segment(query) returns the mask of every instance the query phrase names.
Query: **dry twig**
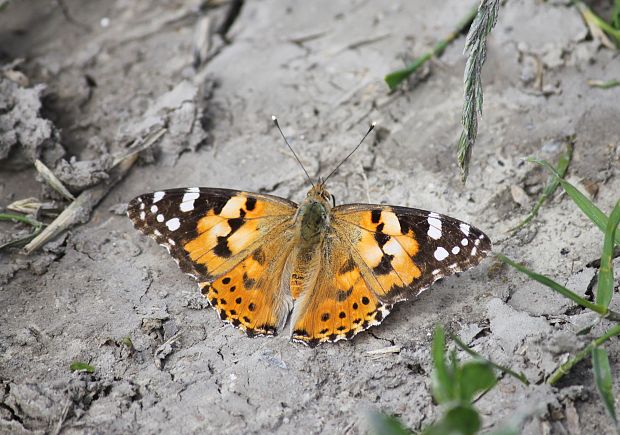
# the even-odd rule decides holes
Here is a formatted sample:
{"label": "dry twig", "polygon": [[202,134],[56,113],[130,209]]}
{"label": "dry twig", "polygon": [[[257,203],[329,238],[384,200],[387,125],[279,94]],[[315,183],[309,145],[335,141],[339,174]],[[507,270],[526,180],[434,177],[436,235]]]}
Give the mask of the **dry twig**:
{"label": "dry twig", "polygon": [[36,250],[63,231],[78,223],[82,223],[87,221],[93,208],[105,197],[109,190],[125,176],[137,159],[139,150],[143,149],[155,143],[158,139],[162,137],[166,130],[162,128],[158,131],[150,135],[143,145],[134,149],[130,146],[130,151],[120,161],[117,157],[114,162],[119,161],[118,166],[112,170],[108,179],[101,183],[91,188],[84,191],[47,227],[36,237],[24,247],[24,253],[29,254]]}

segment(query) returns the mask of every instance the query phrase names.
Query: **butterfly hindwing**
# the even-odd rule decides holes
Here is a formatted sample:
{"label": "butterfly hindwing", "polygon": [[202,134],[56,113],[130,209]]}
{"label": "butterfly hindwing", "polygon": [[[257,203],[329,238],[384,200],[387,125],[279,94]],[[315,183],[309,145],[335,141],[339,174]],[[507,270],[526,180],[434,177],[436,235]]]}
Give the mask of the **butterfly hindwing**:
{"label": "butterfly hindwing", "polygon": [[288,231],[284,228],[277,228],[281,233],[275,234],[230,270],[223,274],[211,283],[205,282],[200,283],[203,294],[217,311],[221,319],[245,331],[250,335],[275,335],[283,325],[292,307],[292,299],[287,290],[287,283],[283,281],[285,264],[292,247],[292,239],[287,236]]}
{"label": "butterfly hindwing", "polygon": [[280,279],[285,264],[287,247],[292,243],[290,225],[297,208],[295,203],[273,196],[223,189],[200,188],[166,190],[142,195],[129,202],[128,215],[138,229],[167,248],[182,270],[198,280],[203,293],[225,321],[232,323],[251,334],[272,334],[286,317],[287,296],[281,293]]}
{"label": "butterfly hindwing", "polygon": [[390,304],[416,296],[438,279],[477,265],[491,251],[491,242],[485,234],[468,224],[453,218],[428,211],[403,207],[360,204],[353,204],[335,207],[332,211],[333,225],[337,233],[348,239],[356,261],[370,287],[383,303]]}
{"label": "butterfly hindwing", "polygon": [[295,303],[295,308],[291,317],[292,340],[312,346],[322,342],[348,339],[371,326],[379,324],[392,307],[381,302],[375,293],[371,291],[353,257],[349,242],[334,234],[325,239],[323,248],[317,252],[320,257],[318,261],[320,273],[312,280],[313,285],[300,294]]}

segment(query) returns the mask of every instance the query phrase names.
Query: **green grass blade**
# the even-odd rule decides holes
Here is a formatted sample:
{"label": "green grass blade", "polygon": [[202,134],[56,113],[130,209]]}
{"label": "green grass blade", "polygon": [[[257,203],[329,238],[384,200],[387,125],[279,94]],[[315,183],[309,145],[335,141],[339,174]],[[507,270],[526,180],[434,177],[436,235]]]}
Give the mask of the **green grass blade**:
{"label": "green grass blade", "polygon": [[583,298],[560,284],[545,276],[531,271],[521,264],[515,262],[501,254],[495,254],[498,259],[525,274],[532,279],[546,286],[568,298],[583,307],[591,310],[601,315],[607,315],[608,311],[607,307],[593,303]]}
{"label": "green grass blade", "polygon": [[[596,14],[582,1],[573,1],[582,15],[584,20],[590,28],[590,32],[594,38],[595,36],[591,26],[595,26],[613,39],[613,42],[616,48],[620,48],[620,29],[615,28],[615,27],[607,22]],[[606,41],[602,40],[603,44],[613,49],[613,45],[610,47],[610,41]]]}
{"label": "green grass blade", "polygon": [[[596,226],[604,232],[606,231],[608,220],[607,216],[583,194],[579,190],[566,180],[562,179],[552,166],[547,161],[530,158],[528,161],[542,165],[558,178],[562,187],[573,201]],[[620,245],[620,233],[616,233],[614,240],[616,244]]]}
{"label": "green grass blade", "polygon": [[613,391],[613,387],[612,376],[607,351],[601,347],[592,349],[592,361],[594,377],[597,389],[608,413],[617,425],[617,419],[615,409],[615,401]]}
{"label": "green grass blade", "polygon": [[498,382],[492,367],[486,360],[475,359],[465,362],[459,369],[459,386],[460,400],[467,402],[472,402],[476,394],[483,391],[491,389]]}
{"label": "green grass blade", "polygon": [[370,429],[369,433],[375,435],[410,435],[411,431],[404,426],[396,417],[377,412],[370,412],[367,417],[369,423]]}
{"label": "green grass blade", "polygon": [[611,80],[604,81],[598,80],[588,80],[587,82],[590,87],[592,87],[602,89],[610,89],[620,85],[620,81],[615,79],[611,79]]}
{"label": "green grass blade", "polygon": [[[538,200],[530,212],[522,222],[510,230],[513,232],[517,231],[525,226],[535,218],[538,214],[539,210],[544,202],[550,197],[551,197],[559,185],[558,177],[551,175],[544,190],[543,191]],[[556,171],[559,177],[563,179],[567,171],[572,158],[575,137],[574,136],[567,138],[566,147],[566,151],[562,154],[561,154],[556,167]]]}
{"label": "green grass blade", "polygon": [[464,403],[460,403],[447,410],[440,420],[425,429],[422,433],[424,435],[444,435],[448,434],[463,435],[474,435],[479,431],[482,423],[480,416],[472,405]]}
{"label": "green grass blade", "polygon": [[15,239],[0,245],[0,251],[6,248],[19,246],[23,245],[27,243],[39,234],[43,229],[44,224],[40,222],[33,218],[30,218],[26,216],[10,213],[0,213],[0,221],[7,221],[18,222],[26,224],[31,225],[34,229],[32,233],[22,238]]}
{"label": "green grass blade", "polygon": [[71,363],[70,368],[71,371],[77,371],[89,373],[93,373],[96,369],[94,367],[86,363],[82,362],[77,362],[77,361]]}
{"label": "green grass blade", "polygon": [[448,45],[453,41],[469,26],[476,16],[478,9],[477,3],[468,13],[466,16],[461,19],[452,32],[443,39],[439,40],[432,49],[416,59],[409,65],[402,69],[394,71],[386,75],[384,79],[390,90],[390,91],[394,91],[398,86],[401,83],[418,70],[423,65],[433,57],[441,55]]}
{"label": "green grass blade", "polygon": [[613,337],[620,335],[620,324],[616,324],[602,335],[592,341],[583,349],[576,354],[554,371],[547,381],[550,385],[554,385],[556,383],[567,373],[571,370],[573,366],[586,357],[591,354],[592,350],[600,346]]}
{"label": "green grass blade", "polygon": [[440,404],[448,402],[455,398],[455,389],[454,380],[447,365],[445,349],[445,335],[442,325],[437,325],[434,331],[432,344],[433,372],[431,377],[432,385],[432,391],[436,401]]}
{"label": "green grass blade", "polygon": [[614,246],[614,239],[616,235],[618,226],[620,222],[620,201],[618,201],[611,214],[608,220],[608,224],[606,228],[603,249],[599,271],[597,292],[595,302],[598,304],[608,307],[613,295],[614,286],[613,267],[612,263]]}
{"label": "green grass blade", "polygon": [[457,344],[457,346],[470,355],[474,357],[485,361],[493,367],[498,370],[512,376],[517,379],[525,385],[530,385],[529,381],[523,372],[517,373],[511,369],[495,363],[479,354],[464,343],[458,336],[449,333],[449,337]]}
{"label": "green grass blade", "polygon": [[433,52],[428,52],[423,55],[419,57],[406,67],[402,69],[394,71],[388,74],[384,78],[384,80],[388,86],[391,91],[395,90],[398,86],[401,83],[414,73],[425,63],[433,56]]}
{"label": "green grass blade", "polygon": [[17,214],[9,213],[0,213],[0,221],[14,221],[19,222],[30,225],[36,228],[37,227],[43,225],[34,219],[29,218],[29,217]]}
{"label": "green grass blade", "polygon": [[615,0],[614,3],[611,14],[611,23],[614,28],[620,30],[620,0]]}

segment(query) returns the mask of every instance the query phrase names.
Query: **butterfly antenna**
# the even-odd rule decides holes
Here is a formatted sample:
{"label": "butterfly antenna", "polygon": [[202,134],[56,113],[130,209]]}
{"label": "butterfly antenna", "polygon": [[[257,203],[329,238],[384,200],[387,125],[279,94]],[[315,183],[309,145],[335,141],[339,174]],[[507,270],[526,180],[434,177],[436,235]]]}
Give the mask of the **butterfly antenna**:
{"label": "butterfly antenna", "polygon": [[376,124],[376,122],[372,122],[368,130],[359,143],[335,168],[322,182],[326,182],[340,167],[362,144],[366,138],[374,128]]}
{"label": "butterfly antenna", "polygon": [[314,187],[314,183],[313,183],[311,178],[304,166],[284,135],[281,128],[280,127],[276,116],[272,115],[272,119],[275,125],[280,133],[286,144],[292,153],[304,172],[313,187]]}

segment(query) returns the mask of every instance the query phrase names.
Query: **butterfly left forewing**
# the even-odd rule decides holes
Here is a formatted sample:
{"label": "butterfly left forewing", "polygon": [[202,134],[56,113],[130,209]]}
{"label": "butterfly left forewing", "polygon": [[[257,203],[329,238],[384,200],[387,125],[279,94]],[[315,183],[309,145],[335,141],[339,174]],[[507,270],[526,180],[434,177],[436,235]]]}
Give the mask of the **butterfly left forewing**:
{"label": "butterfly left forewing", "polygon": [[200,188],[187,188],[161,191],[142,195],[131,201],[128,206],[128,215],[138,229],[168,249],[183,271],[197,279],[204,295],[218,312],[222,319],[252,334],[273,334],[286,318],[290,303],[281,284],[281,278],[288,253],[292,247],[293,237],[290,230],[297,207],[295,203],[274,196],[224,189]]}
{"label": "butterfly left forewing", "polygon": [[206,280],[222,274],[235,265],[264,240],[265,235],[273,231],[277,227],[290,221],[296,210],[296,203],[277,197],[226,189],[204,188],[193,187],[167,190],[144,194],[135,198],[129,203],[127,213],[136,228],[168,249],[183,271],[193,276]]}
{"label": "butterfly left forewing", "polygon": [[337,233],[348,240],[366,280],[373,291],[383,303],[389,304],[414,297],[427,288],[435,281],[441,278],[477,265],[491,251],[491,241],[484,233],[468,224],[453,218],[428,211],[403,207],[361,204],[337,206],[332,211],[333,220],[332,224]]}

